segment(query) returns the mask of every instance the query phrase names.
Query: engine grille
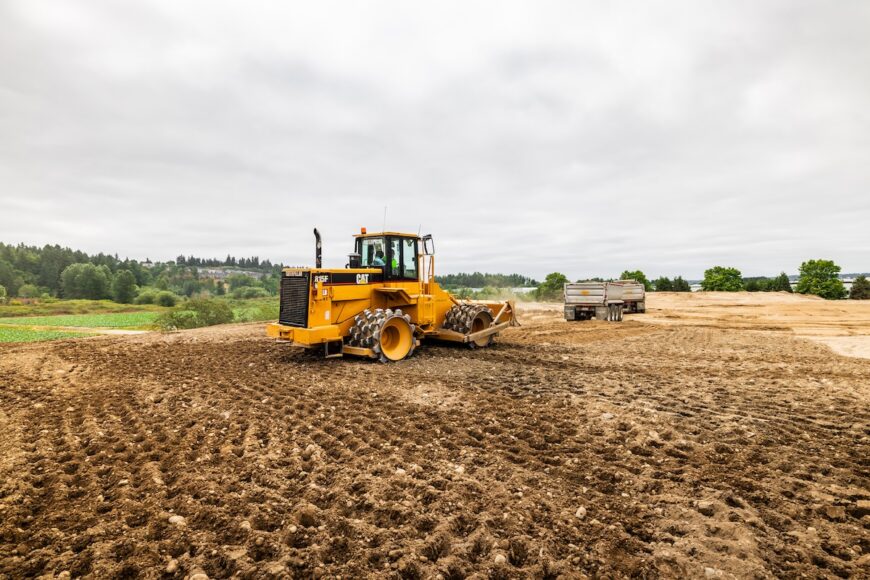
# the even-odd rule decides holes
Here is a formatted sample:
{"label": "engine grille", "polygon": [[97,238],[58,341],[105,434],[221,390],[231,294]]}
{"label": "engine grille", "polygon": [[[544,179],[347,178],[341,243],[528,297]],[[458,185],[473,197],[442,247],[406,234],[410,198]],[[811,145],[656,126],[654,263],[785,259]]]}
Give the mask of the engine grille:
{"label": "engine grille", "polygon": [[279,322],[286,325],[303,328],[307,327],[309,292],[310,272],[305,272],[298,276],[285,276],[281,279]]}

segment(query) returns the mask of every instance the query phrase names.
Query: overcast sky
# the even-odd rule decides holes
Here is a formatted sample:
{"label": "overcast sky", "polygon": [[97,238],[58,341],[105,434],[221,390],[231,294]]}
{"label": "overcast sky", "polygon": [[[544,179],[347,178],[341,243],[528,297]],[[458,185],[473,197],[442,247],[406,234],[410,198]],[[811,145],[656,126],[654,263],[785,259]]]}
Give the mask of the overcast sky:
{"label": "overcast sky", "polygon": [[870,271],[870,1],[699,2],[284,2],[3,0],[0,4],[0,241],[62,245],[138,258],[170,259],[181,253],[203,256],[254,255],[291,264],[313,263],[313,226],[323,232],[325,265],[342,266],[360,225],[372,230],[389,229],[434,234],[441,273],[476,270],[525,273],[539,277],[558,269],[573,278],[617,275],[625,269],[696,278],[710,265],[735,265],[746,275],[794,273],[805,258],[833,258],[847,271]]}

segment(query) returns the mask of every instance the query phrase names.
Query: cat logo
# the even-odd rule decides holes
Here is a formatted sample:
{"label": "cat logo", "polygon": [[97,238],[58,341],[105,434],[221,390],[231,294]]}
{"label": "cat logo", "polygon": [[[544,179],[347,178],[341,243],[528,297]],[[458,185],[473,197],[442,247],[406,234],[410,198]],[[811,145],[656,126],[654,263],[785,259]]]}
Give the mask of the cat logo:
{"label": "cat logo", "polygon": [[357,274],[356,277],[356,283],[359,284],[368,284],[369,282],[369,274]]}

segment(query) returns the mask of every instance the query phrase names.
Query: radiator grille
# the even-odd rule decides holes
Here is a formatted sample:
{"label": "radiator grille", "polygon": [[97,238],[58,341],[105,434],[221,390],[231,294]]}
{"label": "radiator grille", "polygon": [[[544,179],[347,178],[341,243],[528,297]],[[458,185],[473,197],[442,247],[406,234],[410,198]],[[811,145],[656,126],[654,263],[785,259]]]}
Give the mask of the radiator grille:
{"label": "radiator grille", "polygon": [[310,272],[305,272],[300,276],[284,276],[281,281],[279,322],[284,325],[307,328]]}

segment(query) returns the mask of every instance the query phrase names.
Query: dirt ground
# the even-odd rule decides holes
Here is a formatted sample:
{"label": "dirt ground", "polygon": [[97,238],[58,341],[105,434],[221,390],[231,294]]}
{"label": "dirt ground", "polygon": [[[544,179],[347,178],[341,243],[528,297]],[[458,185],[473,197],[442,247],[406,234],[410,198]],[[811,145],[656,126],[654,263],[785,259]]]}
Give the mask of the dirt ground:
{"label": "dirt ground", "polygon": [[264,339],[262,325],[240,325],[165,335],[98,337],[41,344],[0,346],[0,578],[35,576],[147,578],[296,577],[498,578],[669,577],[870,577],[870,360],[836,354],[828,346],[798,337],[795,319],[814,320],[829,310],[833,337],[862,336],[860,327],[811,299],[664,295],[650,298],[650,312],[619,323],[562,321],[559,305],[524,307],[520,327],[504,333],[493,348],[477,351],[428,343],[404,363],[387,365],[356,359],[324,360]]}
{"label": "dirt ground", "polygon": [[817,297],[783,293],[702,293],[689,294],[663,293],[650,295],[651,311],[645,321],[667,324],[685,324],[718,328],[782,331],[826,344],[840,354],[865,358],[870,358],[870,301],[829,301]]}

